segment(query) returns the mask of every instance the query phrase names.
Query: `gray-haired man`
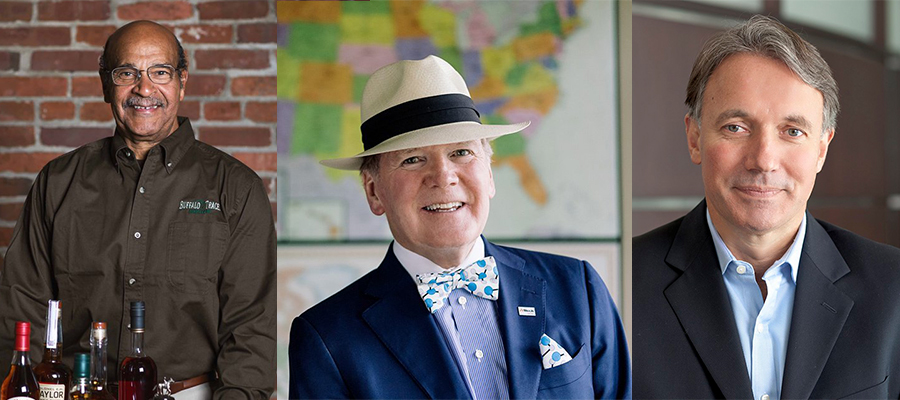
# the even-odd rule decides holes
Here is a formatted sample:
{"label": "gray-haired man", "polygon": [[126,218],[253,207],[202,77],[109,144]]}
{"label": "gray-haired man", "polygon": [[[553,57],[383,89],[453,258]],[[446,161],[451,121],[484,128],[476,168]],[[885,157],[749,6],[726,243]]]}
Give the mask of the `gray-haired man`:
{"label": "gray-haired man", "polygon": [[685,124],[691,160],[701,166],[706,198],[689,215],[634,239],[635,293],[634,397],[638,398],[751,398],[762,400],[785,398],[896,398],[900,393],[900,290],[900,250],[871,241],[812,217],[805,208],[835,132],[838,109],[837,86],[826,63],[813,46],[773,19],[758,16],[707,41],[695,63],[687,91]]}

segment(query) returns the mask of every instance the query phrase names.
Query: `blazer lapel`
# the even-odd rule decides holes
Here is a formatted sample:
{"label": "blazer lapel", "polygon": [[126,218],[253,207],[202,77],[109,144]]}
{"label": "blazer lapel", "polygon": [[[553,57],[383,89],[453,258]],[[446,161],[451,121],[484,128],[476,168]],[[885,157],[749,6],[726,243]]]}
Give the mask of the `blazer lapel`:
{"label": "blazer lapel", "polygon": [[715,382],[726,398],[753,398],[752,390],[730,302],[718,262],[712,237],[706,222],[706,205],[704,200],[684,218],[666,259],[667,264],[684,272],[664,292],[684,331]]}
{"label": "blazer lapel", "polygon": [[[524,272],[524,260],[504,249],[485,241],[486,247],[486,255],[494,256],[499,271],[501,292],[498,301],[498,320],[505,350],[508,371],[510,395],[511,399],[536,398],[542,367],[539,346],[539,340],[545,329],[545,310],[546,306],[544,281]],[[534,308],[535,316],[519,316],[518,306]]]}
{"label": "blazer lapel", "polygon": [[434,319],[428,311],[420,298],[414,282],[395,256],[391,247],[382,263],[373,276],[366,290],[367,294],[379,299],[362,313],[362,317],[382,342],[404,367],[409,374],[431,398],[442,399],[466,399],[471,398],[464,380]]}
{"label": "blazer lapel", "polygon": [[848,316],[854,304],[853,300],[832,284],[851,271],[825,229],[807,212],[807,231],[798,272],[797,283],[786,357],[782,391],[782,398],[809,398]]}

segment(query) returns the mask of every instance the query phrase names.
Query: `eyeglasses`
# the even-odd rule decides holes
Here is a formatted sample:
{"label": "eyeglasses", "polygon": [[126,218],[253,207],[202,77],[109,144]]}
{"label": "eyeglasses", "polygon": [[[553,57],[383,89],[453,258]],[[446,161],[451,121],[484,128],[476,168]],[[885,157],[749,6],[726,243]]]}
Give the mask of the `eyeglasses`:
{"label": "eyeglasses", "polygon": [[143,71],[147,71],[147,76],[153,83],[162,85],[170,83],[174,77],[177,69],[169,65],[154,65],[145,70],[140,70],[133,67],[122,67],[114,68],[111,72],[110,70],[113,83],[118,86],[125,86],[135,84],[141,79]]}

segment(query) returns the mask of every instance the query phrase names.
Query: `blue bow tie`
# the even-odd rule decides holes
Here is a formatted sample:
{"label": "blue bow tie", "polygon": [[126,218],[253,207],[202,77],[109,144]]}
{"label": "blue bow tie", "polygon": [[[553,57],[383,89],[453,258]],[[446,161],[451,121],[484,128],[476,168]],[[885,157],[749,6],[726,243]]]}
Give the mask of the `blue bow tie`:
{"label": "blue bow tie", "polygon": [[463,288],[477,296],[491,300],[497,300],[499,295],[499,276],[494,257],[487,257],[464,267],[459,267],[443,272],[417,275],[418,290],[428,310],[433,314],[443,306],[448,296],[454,289]]}

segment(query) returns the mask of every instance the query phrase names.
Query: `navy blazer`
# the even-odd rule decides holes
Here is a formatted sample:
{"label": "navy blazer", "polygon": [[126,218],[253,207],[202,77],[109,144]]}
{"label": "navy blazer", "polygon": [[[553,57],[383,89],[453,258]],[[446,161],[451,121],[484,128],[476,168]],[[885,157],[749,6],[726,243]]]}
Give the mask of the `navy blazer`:
{"label": "navy blazer", "polygon": [[[290,398],[314,398],[471,399],[463,378],[437,325],[420,298],[414,282],[389,248],[381,266],[302,314],[293,321],[289,343]],[[631,398],[631,375],[624,331],[614,304],[602,280],[590,264],[570,258],[494,245],[485,241],[485,252],[497,261],[501,282],[497,313],[507,362],[511,398]],[[554,339],[572,355],[573,359],[564,365],[543,371],[538,339],[545,333]],[[518,306],[534,307],[536,316],[519,316]]]}
{"label": "navy blazer", "polygon": [[[835,398],[883,399],[900,397],[900,249],[874,242],[814,218],[807,212],[807,229],[801,255],[787,348],[781,393],[782,399]],[[705,214],[706,204],[702,202],[683,218],[634,239],[635,375],[634,392],[637,398],[734,398],[753,398],[751,385],[731,307]]]}

